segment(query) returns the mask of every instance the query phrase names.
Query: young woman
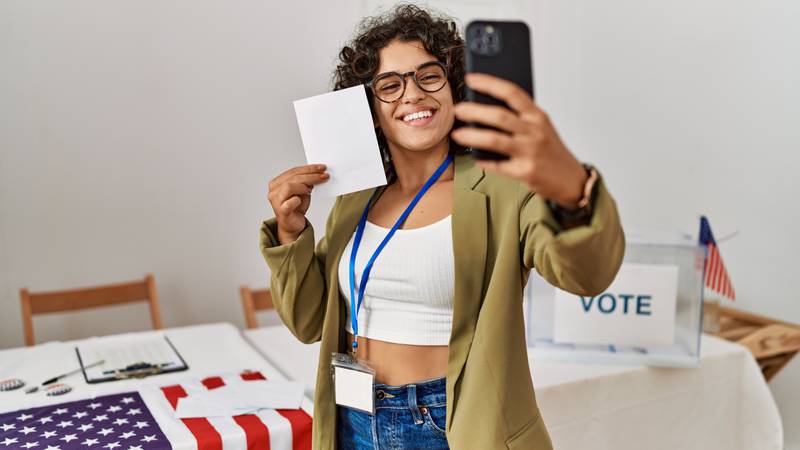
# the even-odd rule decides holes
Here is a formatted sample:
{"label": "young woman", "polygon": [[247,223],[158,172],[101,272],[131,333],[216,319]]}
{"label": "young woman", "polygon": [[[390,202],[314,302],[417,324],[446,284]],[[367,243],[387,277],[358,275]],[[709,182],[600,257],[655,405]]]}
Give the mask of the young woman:
{"label": "young woman", "polygon": [[[433,16],[419,7],[403,5],[384,16],[365,21],[362,32],[343,50],[334,76],[336,90],[366,83],[378,137],[390,181],[387,186],[342,196],[336,199],[323,237],[315,248],[314,230],[305,218],[314,186],[330,178],[321,164],[288,169],[269,183],[269,201],[276,215],[261,227],[261,250],[270,268],[273,301],[285,325],[303,342],[321,341],[315,399],[313,442],[314,449],[445,449],[550,449],[552,445],[536,404],[527,360],[521,294],[532,267],[552,284],[581,295],[597,295],[611,283],[622,261],[624,238],[614,202],[594,169],[579,162],[565,146],[545,113],[517,85],[486,75],[464,75],[462,40],[452,19]],[[333,388],[331,354],[349,351],[357,340],[358,357],[375,370],[374,398],[375,415],[336,405]],[[510,109],[462,102],[464,85],[504,100]],[[471,147],[492,150],[510,156],[503,162],[476,161],[464,150]],[[498,129],[453,128],[456,120],[482,123]],[[367,271],[368,261],[389,234],[388,241]],[[350,300],[363,296],[363,306],[355,314]],[[369,282],[361,293],[362,278]]]}

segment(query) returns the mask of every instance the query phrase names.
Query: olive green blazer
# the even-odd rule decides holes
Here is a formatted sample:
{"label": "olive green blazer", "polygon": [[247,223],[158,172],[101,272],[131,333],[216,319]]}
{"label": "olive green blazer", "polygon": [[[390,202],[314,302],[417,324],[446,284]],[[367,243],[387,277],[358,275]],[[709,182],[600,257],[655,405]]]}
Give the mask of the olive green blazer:
{"label": "olive green blazer", "polygon": [[[450,447],[456,449],[551,449],[552,445],[536,403],[528,362],[522,308],[523,292],[530,270],[534,267],[551,284],[579,295],[596,295],[607,288],[617,273],[623,257],[625,241],[615,203],[600,180],[594,199],[594,212],[590,225],[564,230],[551,214],[544,200],[516,181],[486,173],[474,165],[470,156],[458,156],[455,163],[454,196],[452,227],[455,268],[455,291],[446,385],[446,434]],[[336,446],[336,412],[330,363],[331,353],[347,351],[345,330],[346,308],[338,287],[337,265],[371,194],[371,189],[338,197],[328,219],[324,237],[316,246],[313,228],[309,225],[293,244],[279,245],[275,218],[263,223],[260,234],[261,251],[271,271],[271,288],[274,305],[283,322],[300,341],[309,343],[321,340],[314,404],[313,449],[333,450]]]}

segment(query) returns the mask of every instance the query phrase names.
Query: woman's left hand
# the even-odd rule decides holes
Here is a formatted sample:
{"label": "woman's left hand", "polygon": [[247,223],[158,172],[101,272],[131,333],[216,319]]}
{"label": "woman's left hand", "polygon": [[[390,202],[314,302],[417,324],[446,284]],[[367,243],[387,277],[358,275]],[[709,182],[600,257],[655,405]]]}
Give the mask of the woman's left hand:
{"label": "woman's left hand", "polygon": [[523,183],[532,191],[567,208],[575,208],[582,195],[582,190],[588,176],[585,169],[563,143],[545,112],[541,110],[524,90],[512,82],[486,74],[467,74],[466,83],[470,88],[504,101],[512,109],[472,102],[461,102],[455,106],[455,117],[465,122],[474,122],[493,127],[500,131],[470,127],[462,127],[453,131],[450,137],[463,146],[488,150],[507,155],[509,159],[501,161],[477,160],[476,164],[487,171],[504,175],[518,180]]}

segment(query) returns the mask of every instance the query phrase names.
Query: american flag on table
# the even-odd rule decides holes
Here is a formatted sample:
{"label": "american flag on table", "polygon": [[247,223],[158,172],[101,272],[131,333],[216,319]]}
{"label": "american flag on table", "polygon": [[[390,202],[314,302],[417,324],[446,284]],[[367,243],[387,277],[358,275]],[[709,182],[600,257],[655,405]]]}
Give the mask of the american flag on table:
{"label": "american flag on table", "polygon": [[726,270],[708,221],[706,217],[702,215],[700,227],[699,240],[700,245],[706,246],[708,250],[706,256],[704,271],[705,274],[704,281],[705,286],[732,300],[735,300],[735,292]]}
{"label": "american flag on table", "polygon": [[202,380],[140,391],[109,395],[0,414],[0,449],[71,450],[113,449],[124,450],[152,450],[175,449],[221,450],[236,449],[259,450],[305,450],[311,448],[311,417],[304,410],[262,410],[255,414],[225,417],[177,419],[173,413],[179,399],[201,390],[213,389],[227,384],[266,379],[258,371],[223,377],[209,377]]}

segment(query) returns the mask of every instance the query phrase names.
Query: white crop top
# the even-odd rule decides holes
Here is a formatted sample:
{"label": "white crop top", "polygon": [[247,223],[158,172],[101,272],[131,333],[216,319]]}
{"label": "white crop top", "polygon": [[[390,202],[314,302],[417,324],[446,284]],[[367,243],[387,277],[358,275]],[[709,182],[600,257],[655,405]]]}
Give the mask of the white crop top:
{"label": "white crop top", "polygon": [[[454,259],[450,216],[433,224],[419,228],[404,230],[399,228],[373,263],[358,318],[359,336],[394,343],[416,345],[448,345],[451,331],[454,293]],[[389,230],[366,221],[355,264],[355,286],[356,296],[364,267]],[[347,304],[346,330],[352,334],[350,296],[349,265],[354,235],[341,255],[338,270],[339,288]]]}

